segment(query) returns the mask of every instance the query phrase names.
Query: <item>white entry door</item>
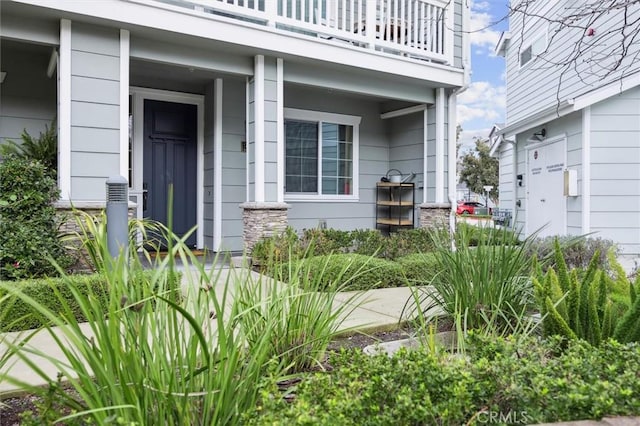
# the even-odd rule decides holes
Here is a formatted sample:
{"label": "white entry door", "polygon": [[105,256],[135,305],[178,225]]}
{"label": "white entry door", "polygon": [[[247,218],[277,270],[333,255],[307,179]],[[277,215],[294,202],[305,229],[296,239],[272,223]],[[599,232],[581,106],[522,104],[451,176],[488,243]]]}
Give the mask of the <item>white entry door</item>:
{"label": "white entry door", "polygon": [[539,231],[539,236],[562,235],[566,233],[566,202],[563,192],[563,172],[565,168],[566,147],[565,138],[552,142],[533,146],[528,149],[528,176],[527,191],[528,195],[527,212],[527,234]]}

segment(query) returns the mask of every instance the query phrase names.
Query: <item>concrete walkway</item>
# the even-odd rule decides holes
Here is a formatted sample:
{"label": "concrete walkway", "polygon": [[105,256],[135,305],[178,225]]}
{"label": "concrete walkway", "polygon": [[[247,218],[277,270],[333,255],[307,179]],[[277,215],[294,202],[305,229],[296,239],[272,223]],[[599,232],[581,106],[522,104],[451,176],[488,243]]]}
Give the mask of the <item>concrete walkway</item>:
{"label": "concrete walkway", "polygon": [[[346,303],[352,303],[349,314],[344,320],[340,328],[347,334],[354,333],[358,331],[370,331],[394,328],[398,326],[406,302],[411,299],[411,290],[407,288],[389,288],[359,292],[350,292],[340,293],[336,296],[334,306],[338,308]],[[32,348],[58,360],[65,360],[62,350],[51,334],[46,329],[36,333],[30,340],[25,349]],[[219,283],[241,283],[245,279],[259,279],[261,275],[247,269],[224,266],[217,266],[213,274],[213,279]],[[12,377],[19,377],[22,381],[36,385],[45,385],[42,379],[24,362],[16,358],[0,369],[0,373],[9,372]],[[33,360],[37,362],[37,366],[44,371],[54,380],[57,376],[58,370],[53,363],[38,356],[32,356]],[[0,384],[0,400],[20,393],[21,389],[3,380]],[[188,294],[190,288],[194,286],[188,283],[198,282],[197,274],[186,268],[182,268],[184,293]],[[6,346],[1,341],[13,341],[20,336],[20,332],[0,334],[0,355],[6,351]],[[86,337],[90,338],[92,334],[90,324],[84,323],[81,327]],[[213,287],[218,294],[218,287]],[[229,288],[232,295],[234,288]],[[62,336],[61,330],[57,335]]]}

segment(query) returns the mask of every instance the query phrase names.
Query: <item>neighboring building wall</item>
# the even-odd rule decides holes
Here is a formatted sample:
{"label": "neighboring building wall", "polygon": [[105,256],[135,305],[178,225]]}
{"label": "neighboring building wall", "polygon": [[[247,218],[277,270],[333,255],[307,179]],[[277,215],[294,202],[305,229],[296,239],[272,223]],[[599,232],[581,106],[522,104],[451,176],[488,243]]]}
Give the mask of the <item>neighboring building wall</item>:
{"label": "neighboring building wall", "polygon": [[20,141],[20,136],[24,129],[32,136],[36,137],[50,125],[56,116],[57,91],[55,73],[52,78],[47,77],[46,72],[51,53],[52,47],[9,41],[1,39],[2,44],[0,61],[3,71],[7,73],[5,80],[0,89],[0,144],[6,139]]}
{"label": "neighboring building wall", "polygon": [[359,116],[362,117],[359,136],[360,152],[359,202],[311,202],[285,201],[291,205],[288,215],[290,225],[297,229],[318,227],[320,220],[325,220],[328,228],[351,229],[375,228],[375,192],[376,184],[389,168],[389,141],[387,121],[380,118],[380,105],[376,102],[358,97],[354,97],[325,89],[316,89],[285,85],[285,107]]}
{"label": "neighboring building wall", "polygon": [[597,233],[593,236],[611,239],[617,242],[624,253],[640,254],[640,88],[636,88],[591,106],[591,231]]}
{"label": "neighboring building wall", "polygon": [[241,151],[242,143],[246,142],[245,117],[246,106],[245,99],[245,91],[246,85],[244,80],[225,78],[223,82],[223,113],[222,126],[223,137],[222,179],[222,237],[221,250],[238,251],[243,249],[243,211],[238,206],[246,200],[246,167],[247,153]]}
{"label": "neighboring building wall", "polygon": [[[613,54],[622,35],[620,31],[609,33],[612,27],[618,28],[625,18],[623,9],[612,11],[596,22],[582,22],[559,29],[559,23],[549,23],[569,13],[575,13],[578,5],[565,1],[541,2],[521,2],[527,5],[526,17],[517,12],[511,15],[509,26],[512,38],[508,41],[506,59],[507,83],[507,124],[512,124],[543,109],[552,107],[560,101],[572,98],[618,79],[624,75],[630,75],[640,69],[640,61],[635,60],[640,48],[639,42],[632,44],[619,68],[609,75],[605,75],[620,55]],[[539,60],[533,59],[521,68],[519,60],[520,53],[539,36],[546,33],[549,40],[553,37],[552,43],[545,54]],[[583,52],[578,60],[572,61],[566,59],[578,42],[582,42],[581,48]],[[631,6],[627,22],[632,22],[640,18],[640,6]],[[588,37],[574,25],[583,24],[595,29],[595,36]],[[594,49],[588,50],[587,45],[594,45]],[[535,14],[545,18],[535,18]]]}
{"label": "neighboring building wall", "polygon": [[514,185],[516,185],[514,173],[514,154],[515,150],[513,144],[503,141],[499,149],[499,203],[498,207],[501,209],[510,209],[513,213],[515,210],[515,189]]}
{"label": "neighboring building wall", "polygon": [[105,200],[105,181],[107,177],[119,174],[119,58],[120,46],[118,30],[72,23],[71,29],[71,195],[73,200]]}

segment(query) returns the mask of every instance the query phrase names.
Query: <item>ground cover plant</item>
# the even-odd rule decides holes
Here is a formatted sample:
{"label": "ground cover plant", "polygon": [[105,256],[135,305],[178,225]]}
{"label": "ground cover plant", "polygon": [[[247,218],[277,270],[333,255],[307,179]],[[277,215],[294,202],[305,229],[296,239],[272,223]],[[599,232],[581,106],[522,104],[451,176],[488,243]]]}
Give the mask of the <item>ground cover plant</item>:
{"label": "ground cover plant", "polygon": [[531,424],[563,420],[598,419],[606,415],[637,415],[640,411],[640,400],[632,396],[640,393],[640,384],[635,367],[640,360],[640,346],[633,344],[623,345],[611,340],[596,348],[583,341],[566,341],[560,338],[541,340],[534,338],[506,338],[471,335],[466,357],[453,357],[446,353],[434,353],[425,347],[412,351],[403,350],[391,357],[385,355],[369,356],[355,350],[340,352],[329,359],[332,371],[316,373],[306,378],[287,399],[276,388],[261,398],[259,409],[250,424],[298,424],[302,425],[365,424],[371,425],[410,424],[470,425],[494,423],[503,424]]}

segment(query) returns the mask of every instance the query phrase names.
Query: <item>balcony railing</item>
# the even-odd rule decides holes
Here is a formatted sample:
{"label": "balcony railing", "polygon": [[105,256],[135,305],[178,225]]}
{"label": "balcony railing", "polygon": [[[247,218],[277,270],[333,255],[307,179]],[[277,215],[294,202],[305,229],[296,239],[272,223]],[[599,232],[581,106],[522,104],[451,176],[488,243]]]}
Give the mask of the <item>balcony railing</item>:
{"label": "balcony railing", "polygon": [[385,52],[443,63],[451,63],[453,56],[453,19],[452,4],[446,0],[153,0],[157,2],[185,8],[214,16],[223,16],[274,28],[279,31],[288,31],[333,41]]}

